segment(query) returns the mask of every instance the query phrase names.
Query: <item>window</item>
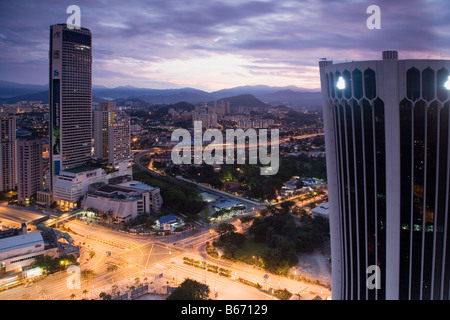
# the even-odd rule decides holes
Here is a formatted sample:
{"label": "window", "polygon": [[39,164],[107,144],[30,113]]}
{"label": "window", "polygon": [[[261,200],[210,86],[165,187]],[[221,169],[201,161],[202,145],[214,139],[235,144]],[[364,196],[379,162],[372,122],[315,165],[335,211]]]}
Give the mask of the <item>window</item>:
{"label": "window", "polygon": [[[333,88],[336,87],[337,83],[337,81],[338,81],[341,76],[341,74],[338,70],[335,74],[335,81],[336,83],[333,84]],[[342,98],[342,90],[336,90],[336,94],[339,99]]]}
{"label": "window", "polygon": [[444,68],[441,69],[437,71],[437,98],[442,102],[444,102],[448,97],[448,92],[447,88],[444,87],[445,82],[448,80],[449,72]]}
{"label": "window", "polygon": [[430,68],[426,68],[422,73],[422,95],[425,100],[430,101],[434,99],[435,95],[435,80],[434,71]]}
{"label": "window", "polygon": [[412,68],[407,71],[407,96],[409,100],[415,101],[419,99],[420,97],[420,74],[419,70],[415,68]]}
{"label": "window", "polygon": [[371,100],[375,98],[376,96],[376,86],[375,71],[369,68],[368,69],[364,71],[364,81],[365,95],[367,99]]}
{"label": "window", "polygon": [[343,73],[343,77],[345,81],[346,85],[344,90],[344,94],[345,98],[350,99],[352,96],[351,75],[349,71],[347,70],[346,69]]}
{"label": "window", "polygon": [[355,69],[352,74],[353,82],[353,94],[356,99],[361,99],[363,95],[363,88],[362,77],[362,73],[360,70],[356,69]]}

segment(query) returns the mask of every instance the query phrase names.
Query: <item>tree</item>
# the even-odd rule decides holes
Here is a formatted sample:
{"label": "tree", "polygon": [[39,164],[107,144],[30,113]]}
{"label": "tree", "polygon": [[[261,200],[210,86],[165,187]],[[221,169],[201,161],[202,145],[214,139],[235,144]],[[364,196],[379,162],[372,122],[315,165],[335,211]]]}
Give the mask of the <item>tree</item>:
{"label": "tree", "polygon": [[234,232],[236,231],[236,227],[232,224],[228,223],[220,223],[215,229],[221,236],[228,233]]}
{"label": "tree", "polygon": [[70,264],[75,264],[77,259],[73,256],[69,255],[63,255],[57,258],[53,258],[49,256],[40,256],[36,257],[34,263],[33,261],[33,266],[42,268],[45,272],[49,273],[53,273],[62,270],[66,269]]}
{"label": "tree", "polygon": [[200,283],[200,282],[187,278],[181,283],[179,287],[174,290],[166,300],[203,300],[207,298],[210,292],[209,286]]}
{"label": "tree", "polygon": [[73,300],[76,296],[73,292],[70,296],[70,299]]}
{"label": "tree", "polygon": [[119,267],[115,264],[109,264],[106,269],[107,272],[111,272],[117,270],[118,268]]}
{"label": "tree", "polygon": [[88,281],[89,281],[96,276],[96,275],[93,270],[89,269],[84,269],[86,270],[82,270],[80,273],[81,280]]}
{"label": "tree", "polygon": [[289,211],[294,204],[295,206],[295,202],[291,201],[285,201],[280,204],[280,205],[282,209],[281,213],[289,213]]}
{"label": "tree", "polygon": [[86,289],[84,289],[82,293],[85,297],[86,299],[86,295],[90,292]]}
{"label": "tree", "polygon": [[101,292],[99,295],[99,297],[103,299],[104,300],[111,300],[112,298],[112,296],[108,294],[104,293],[106,292]]}

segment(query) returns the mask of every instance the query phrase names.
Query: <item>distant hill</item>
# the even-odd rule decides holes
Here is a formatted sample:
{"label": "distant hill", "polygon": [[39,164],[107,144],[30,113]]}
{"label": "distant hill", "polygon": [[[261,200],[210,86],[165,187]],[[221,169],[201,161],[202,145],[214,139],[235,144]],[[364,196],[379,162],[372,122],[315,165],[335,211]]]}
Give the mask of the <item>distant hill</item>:
{"label": "distant hill", "polygon": [[[209,93],[204,91],[192,88],[170,89],[159,89],[139,88],[131,86],[122,86],[114,88],[93,85],[93,101],[97,102],[109,100],[115,100],[118,102],[131,99],[138,99],[147,103],[158,104],[171,104],[179,102],[197,103],[210,102],[221,99],[231,100],[232,105],[253,105],[262,106],[266,104],[275,105],[320,107],[321,103],[321,96],[320,91],[313,91],[292,86],[284,87],[274,87],[261,85],[255,86],[244,86],[226,89],[221,90]],[[0,101],[6,101],[6,103],[13,103],[23,100],[38,100],[48,104],[48,86],[20,84],[6,81],[0,81]]]}
{"label": "distant hill", "polygon": [[[35,93],[30,94],[26,94],[9,98],[0,98],[1,101],[5,101],[7,103],[12,104],[21,101],[42,101],[43,104],[48,104],[49,102],[49,94],[48,89],[47,91],[43,91]],[[94,96],[92,98],[93,102],[99,102],[104,101],[106,100],[98,98]]]}
{"label": "distant hill", "polygon": [[155,92],[152,94],[149,94],[136,97],[144,101],[155,104],[167,104],[179,102],[197,103],[209,101],[216,100],[216,97],[208,93],[203,91],[190,88],[186,88],[182,89],[178,89],[158,90],[160,92]]}
{"label": "distant hill", "polygon": [[315,90],[299,88],[295,86],[279,87],[275,87],[260,85],[255,86],[244,86],[221,90],[210,93],[222,99],[231,96],[235,96],[243,94],[250,94],[262,101],[271,105],[303,106],[321,106],[321,94],[319,89]]}
{"label": "distant hill", "polygon": [[42,101],[42,103],[47,104],[49,99],[48,94],[49,96],[48,90],[44,91],[42,91],[35,93],[25,94],[12,97],[8,98],[0,98],[0,100],[5,101],[7,102],[5,103],[15,103],[19,101]]}
{"label": "distant hill", "polygon": [[263,85],[257,85],[253,86],[242,86],[226,89],[221,90],[210,93],[219,98],[223,98],[227,97],[240,95],[245,94],[249,94],[253,95],[257,97],[267,94],[274,93],[278,91],[285,90],[292,90],[299,91],[304,89],[293,86],[285,87],[275,87]]}
{"label": "distant hill", "polygon": [[291,90],[283,90],[273,93],[265,94],[258,97],[258,98],[267,103],[273,105],[279,104],[289,106],[299,106],[320,107],[322,102],[322,97],[320,92],[299,92]]}
{"label": "distant hill", "polygon": [[230,107],[233,108],[241,106],[252,107],[266,107],[269,105],[265,103],[258,99],[254,96],[250,94],[241,94],[243,95],[239,95],[231,97],[224,98],[223,100],[226,100],[230,102]]}
{"label": "distant hill", "polygon": [[21,84],[13,82],[5,81],[0,81],[0,99],[4,100],[4,98],[9,98],[17,96],[40,92],[48,89],[48,85],[41,85],[25,84]]}

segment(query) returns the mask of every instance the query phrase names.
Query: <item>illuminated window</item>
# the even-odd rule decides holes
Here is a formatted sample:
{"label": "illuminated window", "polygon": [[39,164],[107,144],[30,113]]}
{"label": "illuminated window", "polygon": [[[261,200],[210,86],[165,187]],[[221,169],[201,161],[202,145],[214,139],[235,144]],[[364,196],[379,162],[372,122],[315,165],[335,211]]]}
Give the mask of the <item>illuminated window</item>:
{"label": "illuminated window", "polygon": [[344,90],[346,88],[346,84],[344,79],[341,75],[338,79],[336,86],[339,90]]}

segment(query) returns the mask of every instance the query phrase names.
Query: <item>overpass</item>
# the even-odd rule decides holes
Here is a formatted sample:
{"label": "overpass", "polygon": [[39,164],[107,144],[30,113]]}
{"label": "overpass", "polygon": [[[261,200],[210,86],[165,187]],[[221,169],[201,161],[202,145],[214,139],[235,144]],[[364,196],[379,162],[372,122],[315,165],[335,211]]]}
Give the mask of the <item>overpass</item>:
{"label": "overpass", "polygon": [[63,238],[69,242],[69,244],[71,244],[75,241],[74,240],[68,233],[57,230],[44,225],[44,224],[41,223],[36,226],[39,230],[46,231],[54,231],[58,239]]}

